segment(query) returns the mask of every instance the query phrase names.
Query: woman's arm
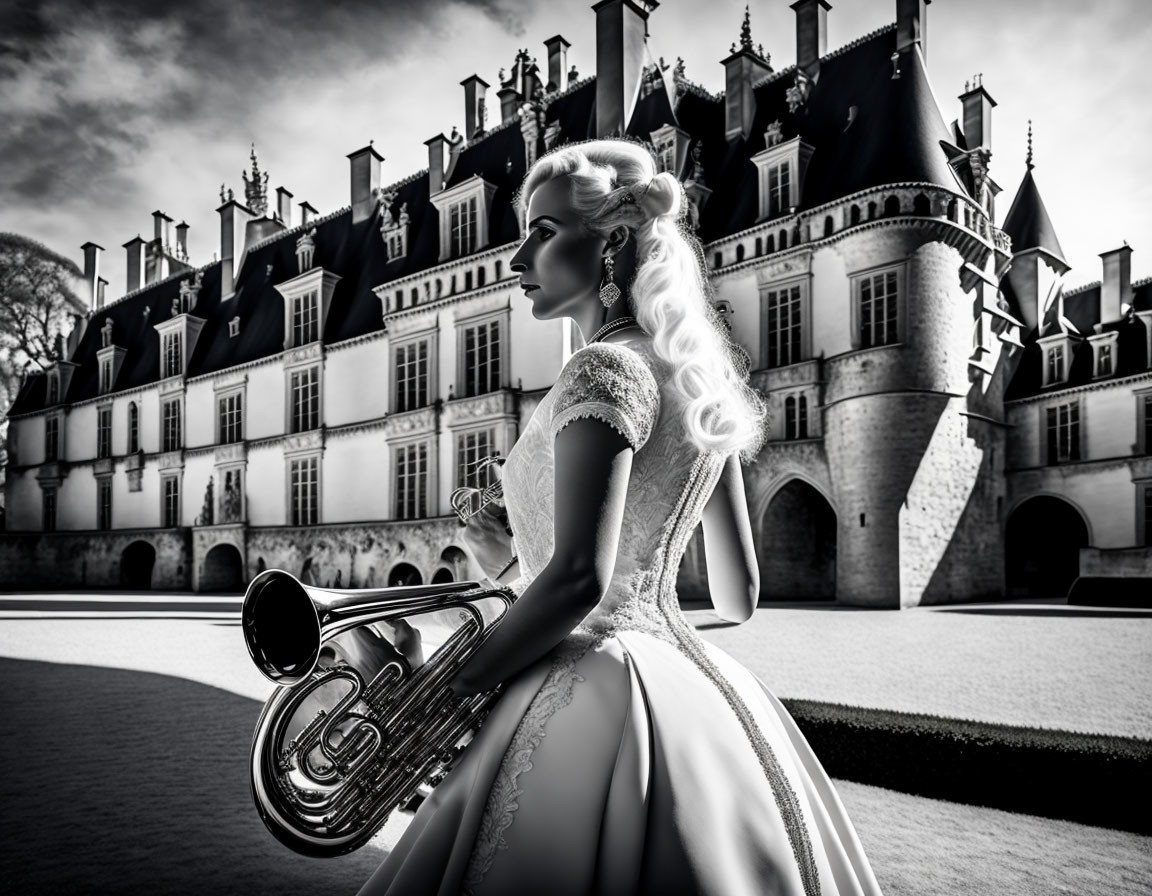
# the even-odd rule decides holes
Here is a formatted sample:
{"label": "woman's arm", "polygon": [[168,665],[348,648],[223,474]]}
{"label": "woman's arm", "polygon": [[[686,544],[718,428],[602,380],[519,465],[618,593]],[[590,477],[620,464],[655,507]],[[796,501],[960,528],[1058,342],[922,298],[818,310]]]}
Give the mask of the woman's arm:
{"label": "woman's arm", "polygon": [[511,607],[483,646],[467,661],[450,685],[459,697],[488,690],[532,664],[562,640],[596,606],[608,588],[614,568],[633,453],[628,441],[612,427],[592,417],[571,421],[555,438],[554,547],[550,561]]}
{"label": "woman's arm", "polygon": [[728,459],[718,482],[704,509],[702,518],[709,585],[713,605],[721,618],[734,622],[743,622],[750,618],[756,607],[759,594],[759,570],[754,548],[739,455],[733,454]]}

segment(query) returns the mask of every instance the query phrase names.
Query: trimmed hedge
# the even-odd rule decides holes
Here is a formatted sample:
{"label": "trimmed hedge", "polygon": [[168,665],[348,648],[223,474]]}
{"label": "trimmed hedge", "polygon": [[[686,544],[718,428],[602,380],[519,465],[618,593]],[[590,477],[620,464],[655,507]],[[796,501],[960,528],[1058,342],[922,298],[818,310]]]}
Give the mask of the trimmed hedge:
{"label": "trimmed hedge", "polygon": [[1152,834],[1152,815],[1147,804],[1152,793],[1152,741],[1135,738],[1035,729],[785,698],[785,704],[830,776],[921,796],[1118,829],[1146,835]]}

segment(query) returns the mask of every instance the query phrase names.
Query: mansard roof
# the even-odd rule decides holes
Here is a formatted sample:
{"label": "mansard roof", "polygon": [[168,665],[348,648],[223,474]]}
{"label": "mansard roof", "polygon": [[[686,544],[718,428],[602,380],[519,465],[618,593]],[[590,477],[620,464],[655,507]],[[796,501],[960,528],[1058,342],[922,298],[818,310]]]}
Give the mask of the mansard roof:
{"label": "mansard roof", "polygon": [[[671,73],[649,64],[626,134],[642,140],[667,123],[687,131],[712,197],[701,212],[699,235],[705,243],[752,226],[758,214],[758,175],[752,157],[764,148],[767,125],[779,121],[784,139],[798,136],[814,150],[802,186],[800,208],[809,208],[884,183],[928,182],[962,192],[940,143],[952,139],[934,99],[919,49],[899,54],[900,77],[894,77],[895,25],[887,26],[823,57],[806,103],[791,112],[786,93],[795,82],[795,67],[771,74],[753,87],[755,110],[750,138],[725,139],[725,99],[683,80],[670,92]],[[190,378],[279,354],[284,347],[283,301],[273,286],[297,276],[295,245],[304,229],[316,228],[314,265],[339,275],[323,336],[329,344],[382,329],[381,308],[373,288],[436,266],[440,257],[438,216],[430,201],[428,171],[420,171],[384,188],[391,197],[371,218],[354,224],[350,207],[259,242],[245,253],[233,297],[221,303],[221,270],[219,262],[202,267],[203,283],[193,314],[206,320],[186,372]],[[113,391],[140,386],[159,379],[159,340],[152,326],[168,318],[183,275],[144,288],[94,313],[73,359],[80,364],[63,401],[76,402],[96,395],[96,353],[104,320],[115,320],[114,343],[128,350]],[[526,153],[519,115],[464,144],[448,174],[447,188],[478,174],[496,188],[489,209],[489,244],[496,247],[520,238],[513,198],[526,172]],[[596,76],[590,76],[545,99],[537,156],[544,151],[544,133],[550,134],[552,147],[596,137]],[[388,260],[379,231],[384,217],[398,215],[402,205],[408,214],[407,254]],[[12,406],[12,415],[44,408],[43,377],[32,376]],[[231,338],[227,322],[239,314],[240,334]]]}
{"label": "mansard roof", "polygon": [[1017,253],[1030,249],[1041,249],[1067,264],[1053,225],[1029,167],[1014,198],[1003,225],[1003,230],[1011,237],[1013,252]]}
{"label": "mansard roof", "polygon": [[[1096,334],[1096,326],[1100,324],[1101,284],[1097,282],[1063,293],[1063,315],[1076,331],[1071,333],[1072,343],[1068,378],[1061,388],[1085,385],[1094,380],[1093,349],[1087,337]],[[1004,396],[1006,401],[1024,398],[1059,389],[1043,387],[1043,357],[1038,338],[1060,333],[1058,302],[1053,302],[1038,327],[1033,329],[1026,340],[1024,352]],[[1100,333],[1117,332],[1117,349],[1114,357],[1115,377],[1125,377],[1152,369],[1152,358],[1148,358],[1147,324],[1138,317],[1132,316],[1122,320],[1108,322],[1100,326]],[[1133,282],[1133,310],[1138,311],[1152,310],[1152,278]]]}

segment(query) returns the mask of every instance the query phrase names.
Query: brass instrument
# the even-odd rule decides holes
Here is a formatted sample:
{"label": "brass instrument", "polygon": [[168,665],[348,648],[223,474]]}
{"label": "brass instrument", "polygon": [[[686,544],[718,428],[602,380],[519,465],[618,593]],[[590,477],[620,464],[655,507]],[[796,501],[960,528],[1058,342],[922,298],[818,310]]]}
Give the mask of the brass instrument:
{"label": "brass instrument", "polygon": [[445,775],[483,720],[500,688],[458,699],[447,685],[458,669],[485,639],[513,601],[510,590],[465,582],[426,586],[339,590],[305,586],[284,570],[272,569],[260,573],[249,585],[243,602],[242,626],[249,653],[264,675],[281,686],[268,700],[256,725],[251,752],[251,787],[258,810],[268,829],[282,842],[301,854],[325,857],[347,853],[363,845],[381,828],[393,810],[417,793],[425,793]]}

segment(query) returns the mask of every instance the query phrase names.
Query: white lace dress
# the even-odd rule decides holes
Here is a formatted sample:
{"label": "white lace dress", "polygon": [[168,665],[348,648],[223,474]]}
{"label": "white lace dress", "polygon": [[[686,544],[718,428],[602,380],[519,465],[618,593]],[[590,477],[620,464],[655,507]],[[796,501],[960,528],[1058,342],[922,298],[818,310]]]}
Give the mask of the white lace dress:
{"label": "white lace dress", "polygon": [[679,561],[724,465],[723,456],[699,452],[688,442],[665,369],[643,337],[623,343],[596,343],[577,352],[532,417],[504,466],[504,488],[526,585],[551,557],[553,514],[553,439],[571,420],[593,416],[617,428],[635,450],[613,580],[603,601],[554,651],[508,683],[505,692],[458,764],[419,810],[398,844],[361,891],[362,896],[449,896],[688,894],[723,896],[879,894],[879,887],[834,787],[784,707],[752,673],[719,649],[702,641],[680,612],[674,587]]}

